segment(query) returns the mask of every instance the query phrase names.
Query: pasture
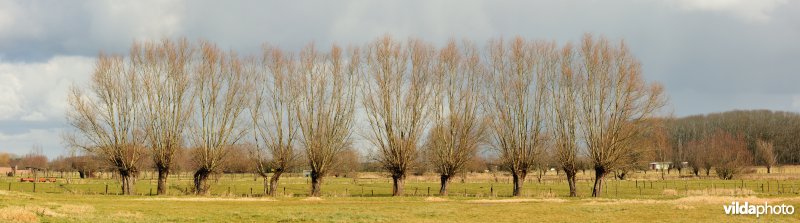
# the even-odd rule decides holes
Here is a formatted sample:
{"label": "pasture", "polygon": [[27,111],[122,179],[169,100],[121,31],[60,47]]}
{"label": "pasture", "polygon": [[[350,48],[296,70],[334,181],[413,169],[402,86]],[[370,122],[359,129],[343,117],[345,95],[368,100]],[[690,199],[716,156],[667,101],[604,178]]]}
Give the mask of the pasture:
{"label": "pasture", "polygon": [[[19,182],[19,177],[0,177],[0,221],[5,222],[285,222],[556,222],[684,222],[688,221],[731,222],[754,222],[757,217],[750,215],[725,215],[722,206],[735,201],[741,202],[800,205],[800,167],[786,166],[777,168],[770,174],[759,168],[734,180],[719,180],[714,176],[691,177],[686,171],[680,176],[674,171],[661,178],[661,173],[653,171],[632,173],[624,180],[608,179],[603,195],[599,198],[591,198],[592,171],[579,172],[579,198],[568,198],[568,188],[562,176],[550,171],[544,174],[540,183],[534,173],[528,176],[523,197],[510,197],[511,189],[510,177],[502,172],[473,174],[457,178],[451,184],[449,196],[438,197],[438,179],[436,175],[410,176],[406,183],[404,197],[391,197],[391,183],[388,177],[380,173],[362,173],[356,178],[326,178],[322,189],[324,195],[320,198],[307,198],[309,185],[307,179],[295,174],[281,179],[279,196],[268,198],[263,196],[263,180],[250,174],[222,174],[213,180],[211,195],[200,197],[188,194],[187,188],[191,188],[191,175],[184,173],[171,176],[169,196],[153,196],[156,184],[150,173],[141,173],[136,184],[137,196],[119,196],[119,183],[108,175],[93,179],[77,179],[68,174],[62,179],[59,174],[50,174],[58,178],[57,183],[35,183],[27,182]],[[775,222],[796,222],[800,219],[798,215],[762,215],[757,220]]]}

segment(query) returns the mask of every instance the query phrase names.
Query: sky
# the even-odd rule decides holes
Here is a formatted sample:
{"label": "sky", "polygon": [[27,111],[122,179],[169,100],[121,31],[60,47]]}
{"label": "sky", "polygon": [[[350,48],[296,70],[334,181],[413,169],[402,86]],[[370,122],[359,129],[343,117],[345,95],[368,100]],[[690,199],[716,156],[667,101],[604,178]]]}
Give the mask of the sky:
{"label": "sky", "polygon": [[86,86],[98,52],[125,54],[133,41],[183,37],[213,41],[223,48],[253,54],[264,42],[295,51],[312,41],[318,44],[360,45],[387,34],[400,38],[421,38],[440,46],[450,39],[465,39],[481,44],[491,39],[519,36],[530,39],[554,40],[563,43],[577,41],[586,32],[616,40],[624,39],[632,52],[641,61],[646,81],[659,81],[665,86],[669,101],[665,111],[679,117],[740,109],[765,109],[800,112],[800,25],[800,1],[782,0],[642,0],[474,1],[464,0],[442,1],[186,1],[181,0],[149,1],[16,1],[0,0],[0,152],[26,154],[37,144],[50,157],[67,154],[60,136],[69,129],[65,119],[67,90],[72,85]]}

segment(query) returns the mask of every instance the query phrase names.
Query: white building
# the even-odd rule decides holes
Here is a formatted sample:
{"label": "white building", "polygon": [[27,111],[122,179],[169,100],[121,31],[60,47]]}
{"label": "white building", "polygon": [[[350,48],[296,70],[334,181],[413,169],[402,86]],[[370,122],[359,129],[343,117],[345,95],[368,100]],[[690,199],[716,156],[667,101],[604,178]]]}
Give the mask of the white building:
{"label": "white building", "polygon": [[672,162],[651,162],[649,166],[651,170],[667,170],[672,167]]}

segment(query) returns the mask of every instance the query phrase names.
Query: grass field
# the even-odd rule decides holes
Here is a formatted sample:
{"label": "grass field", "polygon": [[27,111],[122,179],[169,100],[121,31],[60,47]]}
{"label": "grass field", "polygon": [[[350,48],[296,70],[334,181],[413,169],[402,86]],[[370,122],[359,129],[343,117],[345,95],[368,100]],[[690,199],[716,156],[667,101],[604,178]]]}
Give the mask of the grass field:
{"label": "grass field", "polygon": [[799,222],[800,215],[767,215],[757,218],[751,215],[725,216],[722,206],[734,201],[756,203],[800,205],[800,167],[782,167],[770,175],[759,169],[734,180],[724,181],[709,177],[689,177],[672,172],[662,180],[659,172],[635,173],[625,180],[608,180],[602,198],[590,198],[591,173],[579,174],[579,198],[567,198],[568,188],[561,176],[549,171],[538,183],[533,175],[525,186],[525,197],[510,198],[511,185],[504,174],[473,174],[454,180],[448,197],[435,197],[438,187],[435,176],[413,176],[407,181],[405,197],[389,197],[391,186],[387,178],[378,173],[366,173],[357,178],[327,178],[323,186],[324,197],[311,199],[306,196],[309,186],[305,178],[295,176],[283,179],[278,197],[264,199],[262,180],[249,175],[223,175],[212,185],[212,196],[201,197],[185,194],[191,180],[185,175],[171,178],[170,196],[149,196],[150,190],[155,190],[155,181],[143,173],[137,183],[138,196],[120,196],[118,183],[112,179],[59,179],[58,183],[37,183],[35,193],[33,183],[18,182],[18,178],[0,177],[0,222],[283,222],[688,222],[751,222],[755,221],[780,222]]}

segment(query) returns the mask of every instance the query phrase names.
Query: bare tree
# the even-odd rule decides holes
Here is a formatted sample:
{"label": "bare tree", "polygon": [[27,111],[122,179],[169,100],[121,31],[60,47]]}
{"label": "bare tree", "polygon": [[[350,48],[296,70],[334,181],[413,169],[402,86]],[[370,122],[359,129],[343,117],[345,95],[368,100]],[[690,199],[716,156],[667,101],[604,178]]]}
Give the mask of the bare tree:
{"label": "bare tree", "polygon": [[158,173],[157,194],[162,195],[167,193],[167,180],[171,170],[176,152],[182,149],[184,145],[184,131],[187,127],[192,113],[192,102],[190,68],[193,58],[193,48],[186,39],[175,41],[165,39],[159,42],[134,43],[130,53],[132,70],[141,77],[142,83],[143,102],[141,120],[146,135],[146,139],[154,165]]}
{"label": "bare tree", "polygon": [[0,152],[0,166],[4,167],[8,166],[13,167],[11,164],[12,157],[15,155],[5,152]]}
{"label": "bare tree", "polygon": [[694,142],[691,142],[686,145],[684,150],[688,155],[689,158],[687,159],[688,165],[692,170],[692,172],[695,176],[699,176],[700,172],[703,168],[703,160],[704,156],[703,149]]}
{"label": "bare tree", "polygon": [[570,196],[573,197],[577,196],[576,176],[578,169],[577,161],[578,151],[578,99],[579,89],[582,85],[577,81],[581,80],[576,76],[576,71],[582,68],[575,62],[575,53],[571,44],[567,44],[561,50],[559,54],[553,55],[548,55],[548,59],[546,65],[546,74],[548,74],[549,87],[551,99],[549,120],[551,121],[550,126],[553,136],[555,149],[554,154],[555,158],[564,172],[570,189]]}
{"label": "bare tree", "polygon": [[393,40],[388,36],[384,36],[370,45],[367,55],[367,61],[366,82],[363,89],[363,104],[366,111],[371,132],[369,140],[378,149],[377,158],[391,175],[393,182],[392,196],[403,196],[404,181],[407,173],[417,156],[420,145],[430,114],[431,82],[432,48],[420,41],[412,40],[405,44]]}
{"label": "bare tree", "polygon": [[774,151],[774,147],[772,142],[770,142],[763,140],[757,140],[756,150],[759,160],[767,169],[767,173],[771,173],[771,168],[777,164],[777,156]]}
{"label": "bare tree", "polygon": [[513,196],[521,196],[521,189],[526,176],[533,166],[544,141],[543,133],[546,120],[547,83],[546,76],[541,70],[540,63],[542,56],[538,51],[543,43],[533,43],[518,37],[507,43],[502,40],[489,42],[489,72],[487,72],[487,111],[492,121],[491,125],[494,131],[493,147],[498,151],[503,166],[511,172],[514,181]]}
{"label": "bare tree", "polygon": [[240,143],[229,146],[227,153],[223,160],[223,164],[221,168],[221,172],[226,173],[256,173],[259,171],[256,170],[257,166],[252,164],[254,160],[252,155],[252,151],[255,151],[255,145],[251,143]]}
{"label": "bare tree", "polygon": [[193,90],[196,110],[193,130],[191,135],[195,146],[193,160],[197,168],[194,174],[194,192],[200,195],[207,194],[210,187],[207,180],[210,174],[215,173],[222,164],[229,148],[243,138],[246,132],[239,117],[247,107],[253,87],[252,74],[252,66],[248,66],[242,62],[234,52],[226,53],[221,50],[211,43],[203,41],[199,45],[200,59],[195,64],[196,73],[193,77]]}
{"label": "bare tree", "polygon": [[446,196],[448,185],[452,178],[463,171],[468,163],[475,155],[487,132],[487,122],[483,117],[480,109],[481,95],[481,85],[480,78],[484,69],[481,65],[481,59],[475,47],[467,43],[462,52],[454,41],[450,41],[447,46],[439,52],[436,62],[436,66],[433,72],[435,95],[432,101],[434,126],[431,130],[426,144],[428,160],[440,174],[440,195]]}
{"label": "bare tree", "polygon": [[296,96],[298,101],[295,105],[294,110],[302,137],[300,142],[303,148],[311,169],[311,196],[320,196],[322,180],[327,173],[333,169],[334,159],[344,150],[350,147],[350,138],[352,131],[357,90],[358,86],[357,79],[360,63],[358,49],[350,49],[349,58],[343,56],[342,49],[334,45],[329,53],[319,54],[312,43],[301,52],[298,70],[299,75],[295,77],[298,90]]}
{"label": "bare tree", "polygon": [[35,171],[44,170],[42,171],[47,171],[48,167],[48,160],[47,156],[43,154],[42,146],[38,144],[34,144],[29,152],[21,157],[17,163],[20,167],[33,169]]}
{"label": "bare tree", "polygon": [[353,148],[346,148],[345,150],[341,151],[339,155],[335,157],[334,161],[335,165],[331,172],[334,176],[338,177],[342,177],[357,178],[359,170],[361,170],[360,154],[359,151]]}
{"label": "bare tree", "polygon": [[705,139],[710,147],[711,154],[713,154],[713,161],[716,173],[720,179],[726,180],[730,180],[736,175],[742,172],[746,166],[752,164],[752,158],[751,154],[747,149],[747,145],[742,134],[734,135],[721,130],[718,130],[709,137]]}
{"label": "bare tree", "polygon": [[603,180],[609,172],[630,165],[629,158],[634,149],[634,140],[650,126],[642,123],[654,115],[666,102],[662,95],[663,89],[660,84],[646,84],[641,75],[641,64],[632,56],[623,42],[618,45],[614,45],[604,38],[596,39],[589,34],[585,34],[580,51],[581,64],[584,68],[581,72],[582,84],[580,98],[580,116],[583,138],[595,171],[595,181],[592,196],[600,196]]}
{"label": "bare tree", "polygon": [[90,85],[91,91],[85,92],[77,86],[73,86],[68,97],[68,105],[67,120],[77,133],[65,134],[64,139],[67,145],[100,157],[116,170],[120,177],[122,193],[128,195],[135,194],[134,177],[138,170],[137,164],[144,156],[145,150],[143,146],[143,130],[137,127],[141,103],[141,82],[135,72],[132,71],[122,57],[99,54]]}
{"label": "bare tree", "polygon": [[100,169],[102,160],[98,157],[94,155],[78,155],[80,156],[68,157],[72,169],[77,170],[81,179],[87,178],[91,178],[96,177],[94,173]]}
{"label": "bare tree", "polygon": [[[295,63],[291,55],[286,55],[281,49],[265,46],[263,50],[259,72],[256,78],[256,93],[250,110],[254,127],[253,133],[256,143],[254,154],[256,162],[256,170],[264,179],[265,188],[269,188],[265,193],[275,197],[278,186],[278,182],[282,174],[293,166],[298,155],[295,148],[295,142],[299,133],[297,129],[297,117],[293,109],[297,101],[293,93],[295,84],[293,78],[298,75]],[[273,174],[269,178],[269,173]]]}
{"label": "bare tree", "polygon": [[[648,163],[654,159],[656,151],[655,144],[653,141],[653,128],[652,126],[647,130],[643,130],[644,132],[639,134],[634,138],[628,142],[626,146],[630,149],[623,158],[625,160],[624,164],[613,170],[615,177],[619,180],[624,180],[627,175],[632,171],[648,169]],[[643,123],[645,125],[652,125],[653,120],[648,120]]]}

